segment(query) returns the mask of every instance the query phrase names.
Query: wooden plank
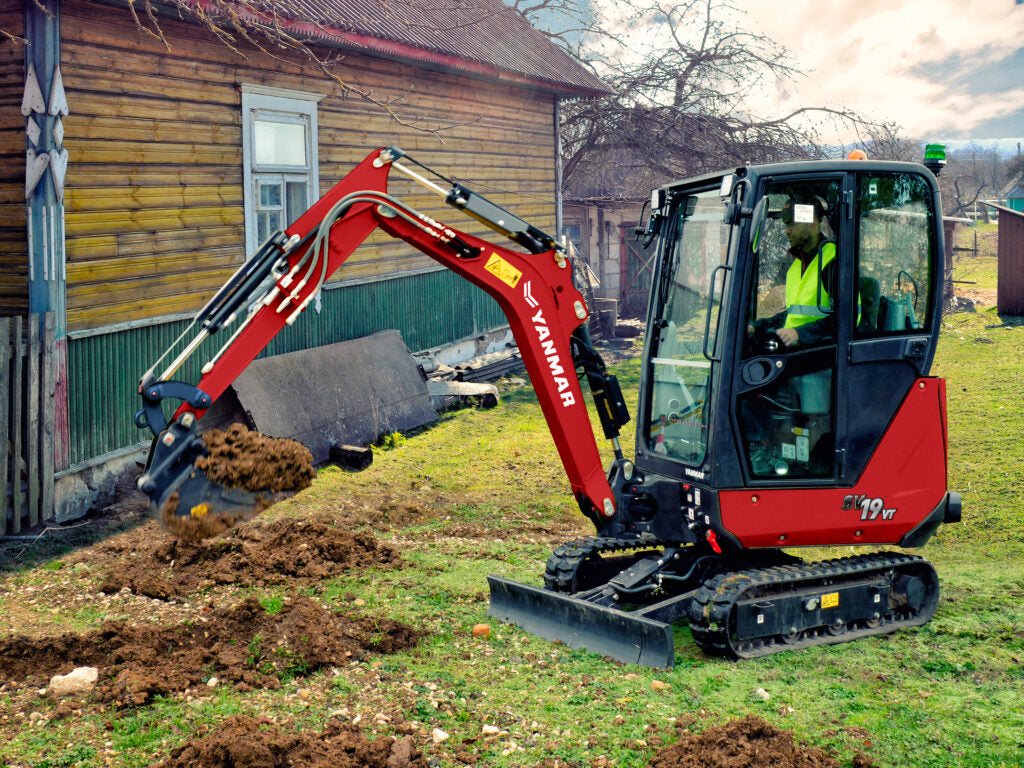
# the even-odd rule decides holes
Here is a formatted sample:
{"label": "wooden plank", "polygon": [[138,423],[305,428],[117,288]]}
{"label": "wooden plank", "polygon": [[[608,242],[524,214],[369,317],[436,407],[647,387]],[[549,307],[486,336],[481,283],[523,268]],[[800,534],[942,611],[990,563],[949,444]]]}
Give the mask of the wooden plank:
{"label": "wooden plank", "polygon": [[241,206],[193,208],[142,209],[136,210],[127,209],[90,212],[66,212],[66,228],[69,238],[91,234],[117,234],[129,231],[187,231],[193,228],[203,228],[209,226],[242,226],[244,213]]}
{"label": "wooden plank", "polygon": [[187,166],[173,165],[144,165],[124,166],[76,165],[75,170],[76,185],[84,187],[120,188],[125,185],[135,187],[175,185],[183,186],[194,185],[233,185],[241,188],[243,178],[241,165],[236,167],[192,165]]}
{"label": "wooden plank", "polygon": [[170,120],[121,118],[98,116],[82,118],[74,128],[74,138],[95,139],[119,138],[130,141],[170,142],[180,140],[182,136],[202,136],[210,145],[239,145],[242,139],[241,125],[232,123],[193,122]]}
{"label": "wooden plank", "polygon": [[204,144],[164,143],[155,144],[140,142],[119,141],[114,139],[94,140],[83,140],[67,138],[65,144],[76,164],[83,163],[128,163],[139,157],[144,157],[149,161],[160,164],[189,164],[240,165],[242,161],[242,145],[234,146],[220,145],[212,147]]}
{"label": "wooden plank", "polygon": [[67,268],[67,281],[76,285],[122,280],[129,275],[156,274],[168,279],[178,275],[216,269],[223,269],[226,264],[240,266],[242,262],[242,252],[239,247],[221,248],[145,257],[116,258],[69,264]]}
{"label": "wooden plank", "polygon": [[92,115],[104,116],[116,119],[120,116],[129,115],[137,119],[173,120],[198,124],[233,125],[241,126],[240,98],[236,106],[208,105],[182,101],[173,102],[164,99],[134,95],[117,95],[98,92],[88,92],[76,91],[75,96],[75,112],[67,117],[66,133]]}
{"label": "wooden plank", "polygon": [[241,185],[197,185],[153,186],[141,187],[130,185],[124,185],[115,192],[109,188],[97,187],[79,187],[68,191],[65,200],[66,212],[95,211],[109,210],[115,207],[146,208],[201,207],[216,205],[229,205],[240,206],[244,203]]}
{"label": "wooden plank", "polygon": [[21,519],[24,496],[22,480],[24,461],[22,457],[22,419],[23,365],[24,345],[22,337],[22,316],[16,316],[13,323],[12,336],[12,356],[11,401],[12,405],[10,427],[12,439],[11,465],[12,469],[12,506],[13,516],[11,532],[16,534],[21,532]]}
{"label": "wooden plank", "polygon": [[55,454],[55,415],[56,393],[56,313],[49,310],[44,317],[44,327],[42,397],[41,456],[41,520],[46,521],[53,520],[55,513],[55,480],[54,476]]}
{"label": "wooden plank", "polygon": [[40,343],[41,337],[38,314],[28,315],[28,332],[26,384],[26,420],[27,426],[25,448],[28,489],[28,511],[29,525],[35,528],[39,523],[39,511],[40,489],[39,467],[40,445],[39,435],[40,415]]}
{"label": "wooden plank", "polygon": [[8,510],[8,463],[10,459],[10,387],[11,376],[10,372],[11,358],[11,319],[3,316],[0,320],[0,536],[5,535]]}

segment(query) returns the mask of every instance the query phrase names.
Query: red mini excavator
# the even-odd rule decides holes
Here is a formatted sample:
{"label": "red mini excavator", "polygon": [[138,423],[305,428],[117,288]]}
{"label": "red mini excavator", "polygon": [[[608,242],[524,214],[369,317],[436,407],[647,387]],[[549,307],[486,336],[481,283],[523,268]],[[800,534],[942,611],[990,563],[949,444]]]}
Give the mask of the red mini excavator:
{"label": "red mini excavator", "polygon": [[[517,623],[529,632],[630,662],[664,668],[674,664],[672,622],[686,619],[696,642],[708,653],[744,658],[889,632],[929,621],[939,600],[938,578],[922,558],[878,546],[921,547],[942,523],[960,520],[960,495],[946,490],[945,381],[928,376],[939,332],[943,252],[936,156],[923,165],[859,160],[790,163],[741,168],[666,185],[653,192],[649,217],[637,234],[658,247],[649,305],[634,458],[624,457],[617,436],[629,417],[615,376],[607,371],[586,330],[587,308],[567,254],[554,238],[392,147],[375,151],[289,228],[270,237],[198,314],[189,328],[139,383],[143,406],[135,421],[156,436],[139,485],[159,511],[176,492],[176,515],[197,515],[254,504],[254,493],[220,487],[193,466],[204,451],[196,421],[278,332],[298,316],[331,274],[376,228],[408,243],[487,291],[506,313],[580,509],[594,524],[597,535],[558,546],[547,563],[543,589],[490,576],[491,615]],[[386,192],[392,169],[419,182],[517,245],[507,249],[452,228],[410,208]],[[234,329],[194,385],[171,378],[204,339],[227,327]],[[874,553],[807,563],[790,552],[793,548],[869,545]],[[616,458],[604,471],[580,381],[585,380]],[[182,402],[168,424],[160,405],[168,398]]]}

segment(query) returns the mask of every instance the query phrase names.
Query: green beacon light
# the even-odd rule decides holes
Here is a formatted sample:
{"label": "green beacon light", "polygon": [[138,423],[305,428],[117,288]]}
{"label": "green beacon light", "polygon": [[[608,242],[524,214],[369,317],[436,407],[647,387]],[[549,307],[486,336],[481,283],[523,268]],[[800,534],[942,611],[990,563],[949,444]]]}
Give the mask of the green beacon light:
{"label": "green beacon light", "polygon": [[926,145],[925,152],[924,165],[937,177],[946,163],[945,145],[941,144],[934,143]]}

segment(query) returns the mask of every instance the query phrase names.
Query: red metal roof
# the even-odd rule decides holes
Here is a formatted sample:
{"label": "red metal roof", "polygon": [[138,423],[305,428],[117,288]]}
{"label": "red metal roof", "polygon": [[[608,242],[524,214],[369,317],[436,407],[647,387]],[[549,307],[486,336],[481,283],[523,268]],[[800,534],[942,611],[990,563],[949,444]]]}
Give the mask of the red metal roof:
{"label": "red metal roof", "polygon": [[[293,34],[388,57],[406,59],[433,66],[497,79],[565,94],[596,96],[613,92],[604,82],[558,47],[500,0],[280,0],[268,2],[251,0],[235,8],[246,21],[258,22],[276,16],[282,28]],[[214,15],[218,8],[208,0],[193,0]]]}

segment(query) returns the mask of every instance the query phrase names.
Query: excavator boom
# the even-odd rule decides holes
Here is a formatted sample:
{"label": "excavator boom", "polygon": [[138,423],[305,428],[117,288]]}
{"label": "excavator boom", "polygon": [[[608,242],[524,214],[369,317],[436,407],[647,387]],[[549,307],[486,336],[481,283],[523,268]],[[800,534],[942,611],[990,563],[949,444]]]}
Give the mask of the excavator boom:
{"label": "excavator boom", "polygon": [[[377,228],[406,242],[489,293],[506,314],[576,498],[586,514],[609,517],[614,514],[613,496],[606,478],[576,370],[582,367],[596,392],[607,434],[628,418],[617,386],[591,347],[583,325],[588,313],[582,294],[574,287],[568,258],[552,238],[459,184],[447,191],[396,161],[405,155],[395,147],[373,152],[283,233],[272,236],[200,312],[192,324],[193,339],[178,339],[183,350],[159,375],[157,366],[172,354],[170,350],[143,377],[139,389],[144,405],[136,422],[151,429],[156,437],[149,464],[137,483],[161,512],[175,493],[177,516],[223,512],[238,516],[257,504],[260,494],[239,489],[220,489],[193,466],[205,449],[196,433],[198,419],[283,327],[294,322],[325,282]],[[446,201],[532,251],[527,253],[496,245],[450,227],[412,209],[387,193],[388,173],[396,167],[446,197]],[[249,310],[220,350],[203,367],[202,379],[194,386],[171,378],[202,340],[233,323],[248,305]],[[182,400],[170,424],[164,424],[160,402],[168,397]]]}

